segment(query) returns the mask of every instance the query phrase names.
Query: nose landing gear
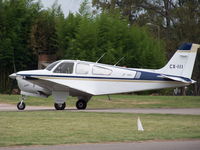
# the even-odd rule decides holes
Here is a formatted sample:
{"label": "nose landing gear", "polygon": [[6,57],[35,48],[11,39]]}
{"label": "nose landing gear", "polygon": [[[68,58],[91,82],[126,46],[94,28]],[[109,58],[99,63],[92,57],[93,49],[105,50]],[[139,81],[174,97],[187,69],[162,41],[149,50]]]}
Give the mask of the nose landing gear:
{"label": "nose landing gear", "polygon": [[26,96],[22,95],[21,100],[17,105],[18,110],[24,110],[26,106],[25,102],[24,104],[25,97]]}

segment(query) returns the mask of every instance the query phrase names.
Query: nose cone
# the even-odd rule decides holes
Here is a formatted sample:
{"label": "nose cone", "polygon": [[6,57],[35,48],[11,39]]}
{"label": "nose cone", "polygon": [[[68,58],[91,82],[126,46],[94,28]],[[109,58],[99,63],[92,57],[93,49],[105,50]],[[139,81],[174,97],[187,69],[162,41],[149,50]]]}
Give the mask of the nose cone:
{"label": "nose cone", "polygon": [[9,77],[12,79],[16,79],[16,73],[12,73],[14,74],[10,74]]}

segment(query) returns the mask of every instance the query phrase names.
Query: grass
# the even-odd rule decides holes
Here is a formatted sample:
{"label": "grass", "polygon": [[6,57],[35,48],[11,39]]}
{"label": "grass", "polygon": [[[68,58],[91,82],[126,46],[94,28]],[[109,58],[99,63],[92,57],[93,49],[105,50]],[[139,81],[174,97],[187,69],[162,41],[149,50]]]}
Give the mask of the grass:
{"label": "grass", "polygon": [[[200,139],[200,115],[171,115],[151,114],[147,115],[143,114],[106,113],[73,112],[67,111],[29,111],[23,112],[0,112],[0,146],[27,145],[46,145],[61,144],[84,143],[113,142],[135,141],[148,140],[157,140],[190,139]],[[107,96],[94,96],[88,105],[88,108],[194,108],[200,108],[200,97],[188,96],[146,96],[124,95],[113,95],[109,101]],[[51,97],[47,99],[41,98],[29,97],[26,102],[27,105],[42,106],[52,106],[54,102],[53,98]],[[19,101],[20,95],[0,95],[0,103],[6,103],[15,104]],[[142,121],[145,131],[141,132],[137,131],[136,123],[138,115],[139,115]],[[70,107],[74,107],[77,100],[76,98],[69,97],[66,104]]]}
{"label": "grass", "polygon": [[[79,112],[57,111],[34,111],[32,112],[0,112],[0,146],[27,145],[46,145],[61,144],[84,143],[113,142],[135,141],[148,140],[185,139],[200,139],[200,117],[191,115],[155,115],[133,114],[107,113],[95,113]],[[138,115],[139,115],[145,130],[144,132],[137,131],[136,123]]]}
{"label": "grass", "polygon": [[[88,104],[88,108],[200,108],[200,96],[147,96],[127,95],[111,95],[111,101],[110,99],[109,101],[107,96],[94,96]],[[49,99],[44,98],[28,97],[27,101],[26,99],[26,103],[27,105],[38,106],[53,106],[54,101],[52,97],[48,98]],[[15,104],[19,102],[20,96],[18,95],[0,95],[0,103],[6,103]],[[68,96],[67,102],[67,106],[70,107],[74,107],[77,100],[77,98],[69,97]]]}

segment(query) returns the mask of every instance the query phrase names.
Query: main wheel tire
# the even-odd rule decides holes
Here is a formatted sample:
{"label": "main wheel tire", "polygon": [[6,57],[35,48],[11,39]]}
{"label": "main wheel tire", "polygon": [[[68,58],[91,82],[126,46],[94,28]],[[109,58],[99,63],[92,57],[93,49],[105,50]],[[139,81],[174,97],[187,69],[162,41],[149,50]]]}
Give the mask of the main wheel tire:
{"label": "main wheel tire", "polygon": [[84,110],[82,109],[86,109],[87,105],[87,102],[85,100],[81,99],[77,101],[76,105],[77,109]]}
{"label": "main wheel tire", "polygon": [[18,110],[24,110],[26,106],[24,102],[19,102],[17,105]]}
{"label": "main wheel tire", "polygon": [[56,110],[64,110],[66,106],[66,105],[65,101],[63,104],[54,103],[54,106]]}

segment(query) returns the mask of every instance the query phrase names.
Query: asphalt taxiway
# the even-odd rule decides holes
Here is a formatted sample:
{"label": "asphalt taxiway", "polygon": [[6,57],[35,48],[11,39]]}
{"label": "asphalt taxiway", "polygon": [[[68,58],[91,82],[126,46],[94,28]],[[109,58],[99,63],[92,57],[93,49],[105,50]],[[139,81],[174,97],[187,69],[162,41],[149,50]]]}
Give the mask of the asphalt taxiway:
{"label": "asphalt taxiway", "polygon": [[[80,112],[92,112],[117,113],[125,113],[142,114],[172,114],[189,115],[200,115],[200,108],[140,108],[122,109],[106,109],[102,108],[92,109],[89,108],[85,110],[78,110],[75,108],[67,108],[63,111]],[[55,110],[54,107],[42,106],[27,106],[25,110],[22,111],[53,111]],[[17,105],[7,104],[0,104],[0,111],[19,111],[16,106]]]}
{"label": "asphalt taxiway", "polygon": [[200,140],[186,140],[184,141],[153,141],[137,142],[133,142],[117,143],[113,143],[93,144],[76,144],[62,145],[40,146],[24,146],[4,147],[0,147],[0,150],[199,150],[200,148]]}

